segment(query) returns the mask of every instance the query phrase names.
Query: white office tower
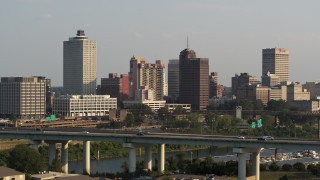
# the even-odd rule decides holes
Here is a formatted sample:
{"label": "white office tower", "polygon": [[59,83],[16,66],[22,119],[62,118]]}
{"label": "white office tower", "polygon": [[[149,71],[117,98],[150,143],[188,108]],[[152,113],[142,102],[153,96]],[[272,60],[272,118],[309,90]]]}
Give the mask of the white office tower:
{"label": "white office tower", "polygon": [[77,36],[69,38],[69,41],[64,41],[63,46],[63,86],[64,94],[86,95],[91,94],[96,94],[96,40],[89,40],[82,29],[77,31]]}

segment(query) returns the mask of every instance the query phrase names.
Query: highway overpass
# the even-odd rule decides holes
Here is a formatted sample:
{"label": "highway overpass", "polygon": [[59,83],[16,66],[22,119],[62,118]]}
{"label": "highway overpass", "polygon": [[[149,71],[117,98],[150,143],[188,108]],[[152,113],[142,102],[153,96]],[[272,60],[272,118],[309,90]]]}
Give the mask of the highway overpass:
{"label": "highway overpass", "polygon": [[63,169],[66,174],[68,171],[68,143],[71,141],[83,141],[84,147],[84,172],[90,174],[90,141],[107,142],[118,142],[123,143],[124,147],[129,148],[129,168],[130,172],[135,172],[136,156],[135,149],[139,147],[145,147],[145,160],[146,168],[152,170],[152,153],[151,146],[154,144],[158,144],[159,165],[159,172],[162,173],[164,169],[165,155],[164,149],[165,144],[200,145],[213,146],[222,147],[232,147],[234,152],[238,154],[238,176],[240,180],[245,179],[246,175],[246,161],[245,157],[246,153],[252,153],[253,170],[253,174],[259,179],[260,152],[262,148],[277,148],[291,150],[291,149],[302,150],[310,149],[320,151],[320,141],[311,139],[277,139],[270,141],[265,141],[257,140],[257,137],[248,137],[245,139],[238,139],[233,136],[182,134],[168,133],[151,132],[142,136],[137,135],[135,131],[122,131],[112,130],[104,131],[91,129],[88,133],[80,130],[72,129],[61,130],[57,131],[56,129],[43,129],[40,131],[35,129],[17,128],[7,128],[0,131],[0,139],[28,139],[36,143],[36,144],[44,141],[49,144],[49,163],[51,163],[55,156],[55,143],[62,143],[62,159]]}

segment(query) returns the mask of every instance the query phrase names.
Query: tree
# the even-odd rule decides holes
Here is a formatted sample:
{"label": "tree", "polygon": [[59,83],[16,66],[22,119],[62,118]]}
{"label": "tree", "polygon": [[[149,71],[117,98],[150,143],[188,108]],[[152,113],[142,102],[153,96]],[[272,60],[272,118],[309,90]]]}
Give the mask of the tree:
{"label": "tree", "polygon": [[168,116],[170,113],[167,108],[163,107],[162,107],[158,109],[158,119],[161,120],[167,120]]}
{"label": "tree", "polygon": [[36,173],[41,172],[47,169],[44,161],[40,154],[40,153],[24,144],[20,144],[15,147],[9,154],[8,161],[8,167],[12,168],[25,173],[32,174]]}
{"label": "tree", "polygon": [[279,171],[280,170],[280,166],[275,162],[272,162],[269,166],[269,170],[274,171]]}
{"label": "tree", "polygon": [[291,164],[283,164],[282,166],[282,170],[285,171],[291,171],[293,168]]}
{"label": "tree", "polygon": [[121,164],[121,168],[122,168],[124,173],[128,173],[129,171],[128,162],[124,161],[126,162],[124,162]]}
{"label": "tree", "polygon": [[260,164],[260,171],[266,171],[267,169],[267,164]]}
{"label": "tree", "polygon": [[135,104],[133,105],[128,107],[128,110],[133,114],[135,123],[142,123],[144,119],[144,117],[149,115],[153,114],[153,112],[151,108],[147,105],[143,104]]}
{"label": "tree", "polygon": [[173,110],[173,114],[185,114],[186,113],[186,109],[185,109],[181,106],[180,105],[178,106]]}
{"label": "tree", "polygon": [[52,171],[58,172],[62,172],[62,163],[56,158],[54,158],[51,165],[49,166],[49,170]]}
{"label": "tree", "polygon": [[0,151],[0,166],[5,166],[8,158],[9,156],[9,151],[7,150],[3,150],[5,151]]}
{"label": "tree", "polygon": [[300,171],[304,171],[305,169],[305,165],[303,163],[299,162],[298,162],[294,164],[293,167],[295,170]]}
{"label": "tree", "polygon": [[213,132],[216,128],[216,123],[215,118],[216,120],[216,115],[213,113],[209,112],[205,117],[205,121],[206,125],[210,127]]}
{"label": "tree", "polygon": [[271,100],[269,101],[268,101],[266,109],[272,111],[280,111],[289,110],[289,106],[287,102],[283,100]]}

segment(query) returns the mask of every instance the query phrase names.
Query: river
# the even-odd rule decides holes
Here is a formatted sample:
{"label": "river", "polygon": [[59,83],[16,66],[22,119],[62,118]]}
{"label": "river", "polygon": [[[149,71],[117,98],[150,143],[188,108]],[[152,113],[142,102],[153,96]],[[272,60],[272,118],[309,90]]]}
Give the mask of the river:
{"label": "river", "polygon": [[[217,163],[219,161],[224,161],[237,160],[237,155],[232,152],[232,148],[210,148],[206,149],[185,151],[184,152],[184,159],[199,158],[205,158],[211,155]],[[123,163],[128,161],[128,157],[123,157],[119,158],[115,158],[96,160],[91,160],[90,163],[91,169],[91,173],[97,173],[95,172],[104,173],[113,173],[122,172],[121,166]],[[83,169],[83,161],[70,161],[69,164],[69,172],[82,173]],[[300,158],[298,159],[292,159],[283,161],[279,161],[279,165],[280,164],[288,163],[293,164],[296,162],[311,162],[320,161],[312,158]],[[275,154],[275,149],[266,149],[261,152],[261,157],[269,157]],[[165,158],[172,157],[176,158],[177,152],[165,152]],[[138,155],[136,159],[138,161],[144,160],[144,155]],[[279,149],[276,153],[286,153],[291,151],[286,151]],[[153,152],[153,163],[155,162],[154,159],[157,158],[157,154]],[[248,161],[250,159],[250,155],[248,153],[247,157]]]}

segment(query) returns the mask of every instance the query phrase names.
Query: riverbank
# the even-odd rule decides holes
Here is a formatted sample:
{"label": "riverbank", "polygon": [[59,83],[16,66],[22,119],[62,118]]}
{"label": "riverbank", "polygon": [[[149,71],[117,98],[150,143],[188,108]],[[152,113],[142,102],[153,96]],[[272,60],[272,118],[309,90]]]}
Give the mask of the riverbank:
{"label": "riverbank", "polygon": [[27,144],[30,142],[27,140],[13,140],[1,139],[0,142],[0,151],[14,148],[16,145],[21,144]]}

